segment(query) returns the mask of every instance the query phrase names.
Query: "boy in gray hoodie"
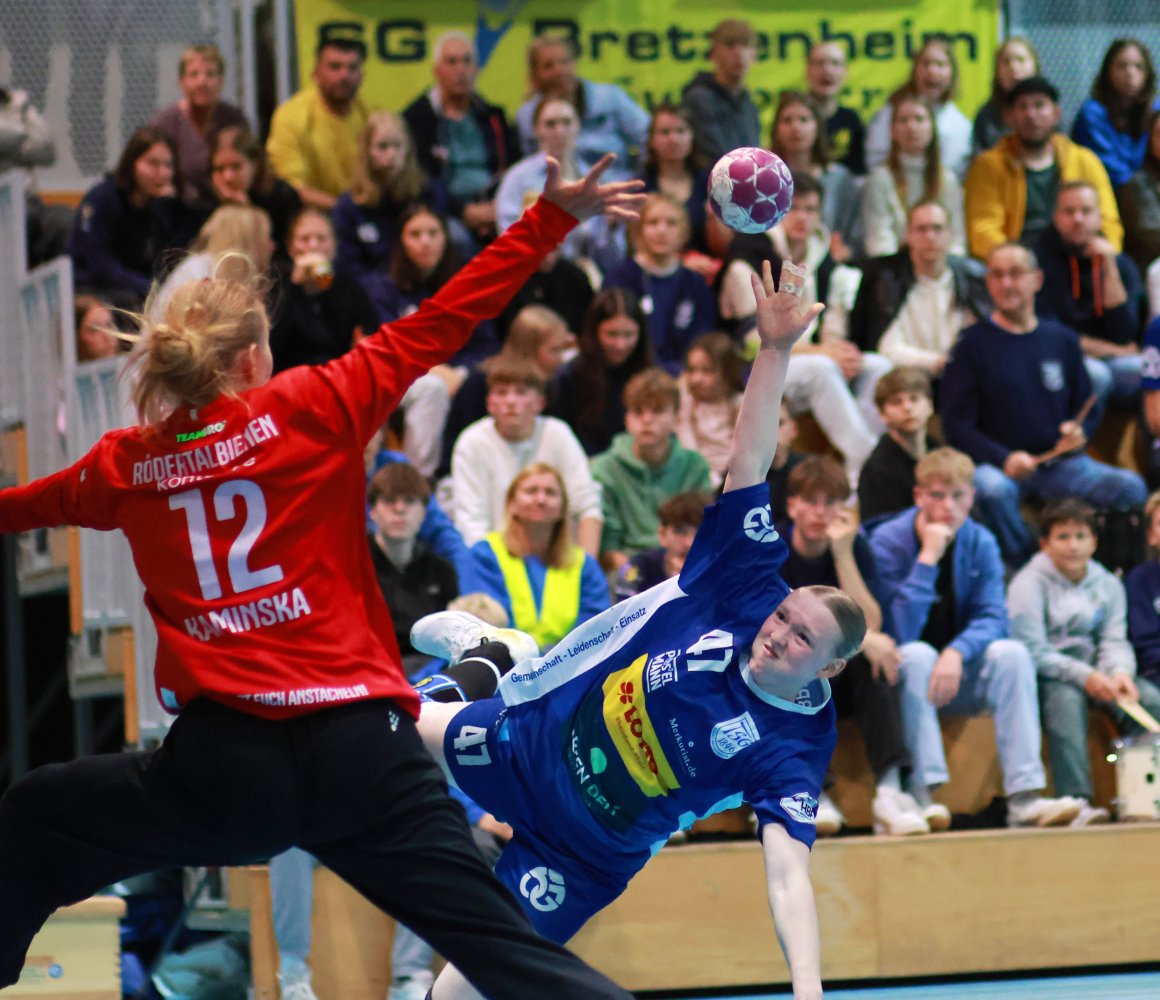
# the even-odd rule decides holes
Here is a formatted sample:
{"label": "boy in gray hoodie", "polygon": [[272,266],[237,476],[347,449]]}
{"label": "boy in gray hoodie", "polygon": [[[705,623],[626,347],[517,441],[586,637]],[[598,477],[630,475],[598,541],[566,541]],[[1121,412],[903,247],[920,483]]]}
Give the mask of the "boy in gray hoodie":
{"label": "boy in gray hoodie", "polygon": [[1151,714],[1160,711],[1160,689],[1136,675],[1136,658],[1127,638],[1126,595],[1120,580],[1092,558],[1097,545],[1095,511],[1084,502],[1070,498],[1051,502],[1044,510],[1040,524],[1040,551],[1016,574],[1009,585],[1008,600],[1012,635],[1025,643],[1036,665],[1044,732],[1047,737],[1056,794],[1083,798],[1087,804],[1071,825],[1085,825],[1108,821],[1107,810],[1090,806],[1092,781],[1087,750],[1088,707],[1093,702],[1110,713],[1121,732],[1140,730],[1118,704],[1120,699],[1138,700]]}

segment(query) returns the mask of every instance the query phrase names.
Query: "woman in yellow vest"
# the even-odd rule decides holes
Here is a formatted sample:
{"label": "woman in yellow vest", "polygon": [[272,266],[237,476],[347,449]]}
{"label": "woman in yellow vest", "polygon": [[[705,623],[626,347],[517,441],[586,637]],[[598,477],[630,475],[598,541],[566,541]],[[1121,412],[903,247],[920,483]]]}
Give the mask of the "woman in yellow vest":
{"label": "woman in yellow vest", "polygon": [[565,489],[560,472],[551,465],[536,462],[520,470],[506,492],[504,529],[491,533],[473,547],[469,578],[460,582],[462,593],[484,592],[503,604],[513,626],[532,635],[545,651],[582,622],[611,606],[607,583],[598,563],[573,542]]}

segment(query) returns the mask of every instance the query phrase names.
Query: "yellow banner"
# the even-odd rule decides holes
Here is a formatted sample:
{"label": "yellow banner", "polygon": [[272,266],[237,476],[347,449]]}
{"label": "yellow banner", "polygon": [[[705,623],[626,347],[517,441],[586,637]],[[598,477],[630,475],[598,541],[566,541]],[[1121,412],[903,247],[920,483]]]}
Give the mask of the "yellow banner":
{"label": "yellow banner", "polygon": [[549,33],[573,38],[580,52],[579,73],[593,80],[620,84],[647,109],[666,99],[678,101],[681,88],[699,71],[708,68],[708,32],[724,16],[748,19],[760,35],[758,61],[749,75],[749,87],[762,113],[762,135],[767,137],[773,105],[781,89],[803,89],[806,51],[815,40],[830,39],[846,48],[850,69],[843,101],[867,119],[909,74],[911,57],[929,34],[950,37],[959,64],[960,86],[956,103],[970,119],[989,96],[998,28],[998,0],[879,0],[828,0],[812,4],[804,0],[737,0],[725,6],[690,0],[428,0],[411,4],[380,0],[296,0],[299,77],[308,82],[319,37],[330,32],[363,38],[368,50],[363,96],[371,105],[399,111],[431,86],[432,45],[442,32],[455,27],[475,38],[482,65],[477,87],[486,98],[513,111],[527,96],[526,45],[536,33]]}

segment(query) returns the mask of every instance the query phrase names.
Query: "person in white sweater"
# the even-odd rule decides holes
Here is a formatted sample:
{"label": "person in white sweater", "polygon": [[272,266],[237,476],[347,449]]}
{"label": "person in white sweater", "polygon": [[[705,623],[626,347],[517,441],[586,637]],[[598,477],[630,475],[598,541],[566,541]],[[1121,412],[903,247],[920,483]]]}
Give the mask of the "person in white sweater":
{"label": "person in white sweater", "polygon": [[1040,550],[1010,582],[1008,597],[1012,637],[1021,641],[1030,652],[1038,675],[1039,698],[1056,793],[1081,798],[1086,804],[1071,825],[1084,825],[1108,821],[1108,811],[1091,805],[1092,781],[1087,745],[1089,705],[1096,705],[1110,713],[1121,732],[1140,731],[1120,706],[1122,700],[1137,702],[1154,715],[1160,711],[1160,689],[1137,675],[1136,657],[1127,635],[1127,602],[1124,586],[1116,576],[1092,558],[1097,545],[1095,510],[1084,502],[1069,498],[1048,503],[1040,519]]}
{"label": "person in white sweater", "polygon": [[884,256],[898,251],[905,236],[908,208],[923,200],[938,200],[945,206],[950,217],[951,235],[950,252],[964,254],[966,245],[962,188],[955,174],[940,158],[942,137],[936,129],[934,108],[924,97],[904,90],[891,99],[892,119],[889,149],[885,161],[873,168],[863,190],[861,211],[864,248],[869,257]]}
{"label": "person in white sweater", "polygon": [[503,526],[506,490],[519,471],[533,462],[545,462],[559,469],[563,476],[569,509],[577,520],[576,542],[594,557],[598,555],[603,523],[600,489],[590,473],[587,457],[578,439],[566,423],[556,418],[541,416],[547,392],[542,373],[528,360],[500,355],[493,359],[488,371],[488,416],[466,427],[455,443],[451,459],[452,519],[469,547]]}

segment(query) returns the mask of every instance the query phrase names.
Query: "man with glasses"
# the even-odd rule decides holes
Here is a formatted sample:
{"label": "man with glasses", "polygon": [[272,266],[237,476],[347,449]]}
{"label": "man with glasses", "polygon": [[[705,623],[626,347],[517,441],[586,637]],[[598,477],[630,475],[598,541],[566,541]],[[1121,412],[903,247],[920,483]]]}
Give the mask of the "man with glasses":
{"label": "man with glasses", "polygon": [[1078,497],[1098,507],[1124,509],[1143,505],[1147,493],[1139,474],[1100,463],[1083,451],[1090,431],[1081,422],[1090,409],[1091,386],[1077,334],[1061,324],[1036,318],[1035,299],[1044,279],[1031,250],[1010,241],[995,248],[988,259],[987,288],[995,307],[991,315],[963,331],[949,358],[940,387],[940,412],[946,442],[968,454],[976,462],[977,516],[995,533],[1007,564],[1017,569],[1033,554],[1034,544],[1018,507],[1024,498]]}

